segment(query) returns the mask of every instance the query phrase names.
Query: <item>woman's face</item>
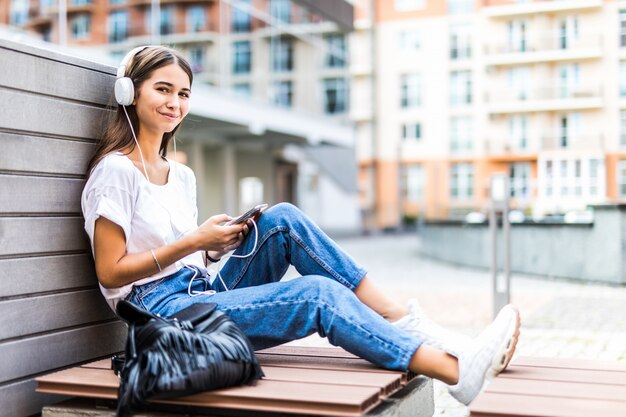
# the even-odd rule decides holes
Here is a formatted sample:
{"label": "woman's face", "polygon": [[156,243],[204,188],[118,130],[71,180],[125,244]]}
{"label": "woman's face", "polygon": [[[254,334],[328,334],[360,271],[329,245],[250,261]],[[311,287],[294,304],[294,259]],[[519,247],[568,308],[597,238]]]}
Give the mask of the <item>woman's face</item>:
{"label": "woman's face", "polygon": [[160,136],[164,133],[170,132],[182,121],[189,111],[190,81],[188,76],[182,68],[176,64],[170,64],[154,71],[148,79],[144,81],[138,91],[138,95],[134,103],[139,120],[141,133],[152,133]]}

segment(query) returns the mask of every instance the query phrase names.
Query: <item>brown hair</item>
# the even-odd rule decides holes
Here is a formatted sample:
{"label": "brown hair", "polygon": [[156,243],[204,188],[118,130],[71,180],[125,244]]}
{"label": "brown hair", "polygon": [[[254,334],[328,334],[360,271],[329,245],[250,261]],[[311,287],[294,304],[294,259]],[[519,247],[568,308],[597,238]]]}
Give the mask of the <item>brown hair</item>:
{"label": "brown hair", "polygon": [[[137,53],[131,59],[126,68],[125,76],[132,79],[136,97],[139,89],[155,70],[171,64],[177,64],[188,75],[191,85],[193,81],[193,74],[189,64],[184,57],[174,50],[166,47],[158,46],[149,46]],[[122,105],[116,103],[117,109],[115,113],[108,118],[105,125],[104,132],[96,147],[95,153],[89,163],[87,172],[89,176],[96,165],[108,154],[125,149],[133,150],[136,145]],[[180,124],[170,132],[164,132],[159,152],[162,156],[166,156],[169,143],[180,126]],[[139,121],[134,104],[126,107],[130,119],[135,133],[139,136]]]}

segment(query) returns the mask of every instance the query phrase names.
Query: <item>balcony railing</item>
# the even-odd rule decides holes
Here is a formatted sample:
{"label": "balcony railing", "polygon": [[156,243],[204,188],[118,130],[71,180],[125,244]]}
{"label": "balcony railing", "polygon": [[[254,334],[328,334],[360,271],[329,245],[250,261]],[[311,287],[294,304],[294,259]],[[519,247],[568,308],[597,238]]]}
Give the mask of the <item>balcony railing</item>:
{"label": "balcony railing", "polygon": [[529,53],[545,51],[573,51],[598,48],[602,47],[602,35],[598,34],[579,37],[571,37],[551,36],[536,38],[527,37],[529,38],[515,42],[503,43],[488,45],[485,52],[490,55],[521,53]]}
{"label": "balcony railing", "polygon": [[564,134],[562,135],[544,136],[542,139],[542,144],[541,146],[542,150],[565,150],[569,149],[580,150],[603,149],[604,143],[604,138],[602,134]]}
{"label": "balcony railing", "polygon": [[490,102],[518,102],[527,101],[550,100],[576,99],[585,98],[596,98],[601,96],[602,92],[602,86],[598,84],[589,84],[577,86],[568,86],[550,85],[531,88],[516,88],[506,85],[488,92],[485,99]]}
{"label": "balcony railing", "polygon": [[492,138],[488,139],[484,142],[485,146],[485,153],[490,156],[518,156],[531,154],[539,151],[541,142],[540,135],[535,133],[536,134],[529,134],[524,138],[507,136],[496,138]]}

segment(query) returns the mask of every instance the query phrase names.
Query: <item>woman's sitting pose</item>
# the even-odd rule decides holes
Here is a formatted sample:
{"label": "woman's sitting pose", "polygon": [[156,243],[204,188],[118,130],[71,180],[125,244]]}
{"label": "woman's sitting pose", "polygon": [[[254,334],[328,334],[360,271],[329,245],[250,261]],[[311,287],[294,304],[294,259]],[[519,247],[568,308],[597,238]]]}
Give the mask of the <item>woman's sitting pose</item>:
{"label": "woman's sitting pose", "polygon": [[[88,169],[88,179],[82,195],[82,209],[94,256],[97,275],[103,295],[113,309],[119,300],[125,299],[153,313],[168,316],[194,303],[211,301],[231,317],[249,338],[256,349],[264,349],[316,333],[328,338],[329,342],[382,367],[397,370],[408,370],[444,381],[455,398],[467,405],[478,394],[485,380],[506,368],[515,349],[519,333],[520,322],[517,310],[511,306],[504,307],[492,324],[474,339],[458,339],[423,316],[415,305],[403,306],[384,296],[367,277],[367,271],[358,264],[305,215],[294,206],[286,203],[277,204],[252,221],[229,225],[230,216],[223,214],[212,216],[198,227],[195,176],[189,168],[166,157],[168,146],[189,109],[193,73],[186,60],[174,50],[156,45],[132,50],[120,64],[115,89],[117,111],[106,128]],[[234,249],[233,254],[216,276],[210,276],[206,267]],[[280,282],[291,264],[303,277]]]}

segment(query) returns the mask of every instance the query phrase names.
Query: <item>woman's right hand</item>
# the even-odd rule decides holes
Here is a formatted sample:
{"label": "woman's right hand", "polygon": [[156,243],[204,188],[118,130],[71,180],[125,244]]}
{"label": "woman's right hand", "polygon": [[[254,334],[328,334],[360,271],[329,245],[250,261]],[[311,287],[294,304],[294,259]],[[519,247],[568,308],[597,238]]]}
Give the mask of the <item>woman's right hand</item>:
{"label": "woman's right hand", "polygon": [[225,214],[220,214],[211,217],[199,226],[195,233],[198,240],[199,248],[203,250],[222,252],[227,248],[238,243],[245,224],[231,225],[224,224],[233,218]]}

